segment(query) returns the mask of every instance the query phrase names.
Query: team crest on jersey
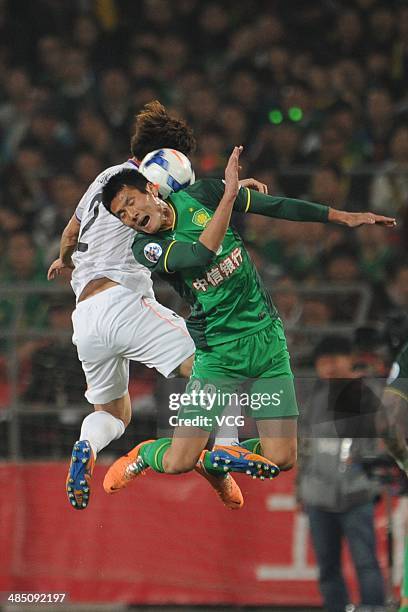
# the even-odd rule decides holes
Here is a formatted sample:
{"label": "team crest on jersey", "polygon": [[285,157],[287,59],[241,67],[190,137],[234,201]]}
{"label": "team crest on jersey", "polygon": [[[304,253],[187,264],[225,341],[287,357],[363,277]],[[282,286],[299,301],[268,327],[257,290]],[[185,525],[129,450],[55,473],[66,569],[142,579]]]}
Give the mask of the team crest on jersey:
{"label": "team crest on jersey", "polygon": [[207,223],[209,222],[211,218],[207,211],[204,209],[198,209],[194,214],[192,218],[192,223],[200,227],[206,227]]}
{"label": "team crest on jersey", "polygon": [[147,260],[151,262],[152,263],[157,263],[157,262],[162,254],[162,247],[157,243],[148,243],[144,248],[144,254]]}

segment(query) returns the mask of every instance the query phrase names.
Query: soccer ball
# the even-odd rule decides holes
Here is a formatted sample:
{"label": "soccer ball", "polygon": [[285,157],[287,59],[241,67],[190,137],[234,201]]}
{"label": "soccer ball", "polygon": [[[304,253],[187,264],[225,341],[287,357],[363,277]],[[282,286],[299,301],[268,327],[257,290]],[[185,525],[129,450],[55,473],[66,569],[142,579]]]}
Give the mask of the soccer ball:
{"label": "soccer ball", "polygon": [[168,148],[162,148],[149,153],[142,159],[139,170],[151,183],[159,185],[159,192],[162,198],[166,199],[171,193],[187,187],[195,182],[195,175],[189,159],[182,153],[176,150]]}

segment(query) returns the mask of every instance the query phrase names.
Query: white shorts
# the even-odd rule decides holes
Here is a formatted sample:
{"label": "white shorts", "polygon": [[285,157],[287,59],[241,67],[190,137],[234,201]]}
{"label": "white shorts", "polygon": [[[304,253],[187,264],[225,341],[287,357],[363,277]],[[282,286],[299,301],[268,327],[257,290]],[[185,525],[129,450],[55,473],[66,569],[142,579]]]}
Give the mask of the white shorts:
{"label": "white shorts", "polygon": [[184,320],[167,308],[160,304],[153,298],[143,297],[119,284],[79,303],[72,315],[74,333],[72,339],[77,348],[78,353],[86,378],[87,384],[86,399],[93,404],[104,404],[121,397],[127,392],[129,379],[129,360],[140,362],[150,368],[155,368],[167,378],[187,357],[195,353],[195,345],[188,332]]}

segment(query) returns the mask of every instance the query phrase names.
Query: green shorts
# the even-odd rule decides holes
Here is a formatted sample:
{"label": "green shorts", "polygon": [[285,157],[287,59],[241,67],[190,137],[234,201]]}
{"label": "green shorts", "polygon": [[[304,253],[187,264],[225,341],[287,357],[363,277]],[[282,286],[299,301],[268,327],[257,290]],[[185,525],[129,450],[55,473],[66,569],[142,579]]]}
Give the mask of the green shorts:
{"label": "green shorts", "polygon": [[268,326],[253,334],[206,349],[197,349],[191,377],[187,385],[186,392],[194,400],[186,406],[181,407],[178,414],[178,425],[197,426],[208,431],[222,424],[216,419],[221,417],[223,410],[232,402],[237,402],[245,414],[257,420],[269,419],[296,418],[299,414],[295,394],[293,376],[290,366],[290,360],[283,328],[281,321],[277,319]]}

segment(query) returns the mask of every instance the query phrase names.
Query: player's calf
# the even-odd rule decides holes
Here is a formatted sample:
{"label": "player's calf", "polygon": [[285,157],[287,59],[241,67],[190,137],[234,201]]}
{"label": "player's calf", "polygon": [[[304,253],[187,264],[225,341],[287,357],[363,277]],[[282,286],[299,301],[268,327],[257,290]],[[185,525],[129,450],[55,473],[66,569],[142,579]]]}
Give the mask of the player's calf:
{"label": "player's calf", "polygon": [[287,448],[274,448],[273,444],[264,446],[264,443],[262,443],[262,456],[273,462],[278,466],[281,471],[287,471],[293,468],[296,463],[297,457],[296,446],[289,444]]}

